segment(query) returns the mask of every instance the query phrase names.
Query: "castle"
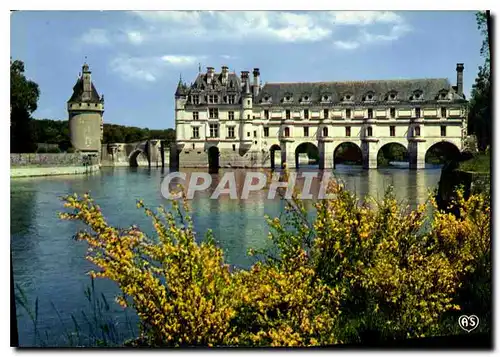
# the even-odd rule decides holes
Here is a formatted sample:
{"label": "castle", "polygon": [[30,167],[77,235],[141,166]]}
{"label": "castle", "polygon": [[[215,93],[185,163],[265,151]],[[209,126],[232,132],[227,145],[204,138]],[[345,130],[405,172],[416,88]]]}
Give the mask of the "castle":
{"label": "castle", "polygon": [[240,76],[223,66],[220,73],[216,73],[213,67],[208,67],[206,73],[200,73],[190,86],[180,79],[175,94],[176,153],[180,167],[267,167],[283,166],[295,167],[297,163],[297,150],[303,144],[313,144],[319,149],[319,168],[333,168],[335,151],[342,143],[349,142],[358,146],[362,153],[363,167],[368,168],[377,168],[377,153],[383,145],[391,143],[401,144],[408,150],[411,168],[419,169],[425,167],[425,154],[432,145],[443,143],[451,144],[459,151],[463,150],[466,133],[467,102],[463,92],[463,63],[458,63],[456,69],[456,85],[452,85],[446,78],[424,79],[356,81],[348,82],[268,83],[261,85],[259,68],[254,68],[251,79],[248,71],[242,71]]}

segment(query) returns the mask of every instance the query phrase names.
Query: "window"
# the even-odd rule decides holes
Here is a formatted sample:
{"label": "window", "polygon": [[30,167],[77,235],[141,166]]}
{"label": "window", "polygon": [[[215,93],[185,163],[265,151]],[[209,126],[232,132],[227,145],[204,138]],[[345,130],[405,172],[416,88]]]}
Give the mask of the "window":
{"label": "window", "polygon": [[351,128],[352,127],[349,126],[345,127],[345,135],[346,137],[350,137],[351,135]]}
{"label": "window", "polygon": [[351,118],[351,110],[350,109],[346,109],[346,118],[349,118],[347,119]]}
{"label": "window", "polygon": [[309,127],[305,127],[303,128],[304,132],[304,137],[308,137],[309,135]]}
{"label": "window", "polygon": [[193,151],[195,148],[195,144],[193,142],[192,147]]}
{"label": "window", "polygon": [[247,105],[250,105],[251,103],[251,101],[249,100],[247,100]]}
{"label": "window", "polygon": [[236,151],[236,146],[234,143],[232,146],[233,151]]}
{"label": "window", "polygon": [[395,137],[395,126],[390,126],[390,135],[391,137]]}
{"label": "window", "polygon": [[285,137],[289,137],[290,135],[290,130],[287,126],[284,130],[284,135]]}
{"label": "window", "polygon": [[324,109],[324,118],[327,119],[328,119],[329,115],[329,110],[328,109]]}
{"label": "window", "polygon": [[247,114],[247,119],[250,119],[250,114]]}
{"label": "window", "polygon": [[264,127],[264,137],[269,137],[269,129],[268,127]]}
{"label": "window", "polygon": [[304,111],[304,117],[305,119],[309,119],[309,111],[310,110],[306,109]]}
{"label": "window", "polygon": [[390,118],[395,118],[396,116],[396,109],[394,108],[390,108]]}
{"label": "window", "polygon": [[328,137],[328,127],[323,127],[323,137]]}
{"label": "window", "polygon": [[421,116],[421,112],[420,108],[415,108],[415,116],[416,118],[420,118]]}
{"label": "window", "polygon": [[368,111],[368,117],[369,119],[373,119],[373,109],[369,108]]}
{"label": "window", "polygon": [[247,137],[250,137],[250,132],[247,132]]}
{"label": "window", "polygon": [[265,119],[269,119],[269,110],[264,110],[264,115]]}
{"label": "window", "polygon": [[209,137],[213,138],[217,138],[218,136],[218,124],[210,124],[209,127],[210,136]]}
{"label": "window", "polygon": [[235,128],[233,127],[228,127],[228,138],[234,138],[235,136]]}
{"label": "window", "polygon": [[235,95],[229,95],[228,98],[228,103],[230,104],[234,104],[235,102]]}
{"label": "window", "polygon": [[199,96],[197,95],[193,95],[192,98],[192,103],[196,105],[200,104],[199,103]]}
{"label": "window", "polygon": [[218,117],[218,108],[209,108],[209,118],[212,119],[217,119]]}
{"label": "window", "polygon": [[287,109],[285,115],[286,113],[286,119],[290,119],[291,115],[290,110]]}
{"label": "window", "polygon": [[228,119],[230,120],[234,120],[234,111],[229,111],[228,114]]}
{"label": "window", "polygon": [[446,136],[446,126],[441,126],[441,135],[442,137]]}
{"label": "window", "polygon": [[218,103],[218,96],[216,95],[209,95],[208,98],[208,103],[210,104],[214,104]]}
{"label": "window", "polygon": [[199,137],[199,127],[193,127],[192,130],[192,135],[193,139],[198,139]]}
{"label": "window", "polygon": [[193,120],[198,120],[199,118],[199,114],[200,113],[196,112],[191,113],[193,114]]}
{"label": "window", "polygon": [[254,137],[257,137],[257,131],[254,131]]}
{"label": "window", "polygon": [[367,130],[367,136],[370,137],[374,134],[373,133],[372,127],[368,127]]}
{"label": "window", "polygon": [[415,137],[419,137],[420,135],[420,127],[418,126],[417,125],[414,129],[414,135]]}
{"label": "window", "polygon": [[446,118],[447,114],[447,112],[446,108],[442,107],[441,110],[441,118]]}

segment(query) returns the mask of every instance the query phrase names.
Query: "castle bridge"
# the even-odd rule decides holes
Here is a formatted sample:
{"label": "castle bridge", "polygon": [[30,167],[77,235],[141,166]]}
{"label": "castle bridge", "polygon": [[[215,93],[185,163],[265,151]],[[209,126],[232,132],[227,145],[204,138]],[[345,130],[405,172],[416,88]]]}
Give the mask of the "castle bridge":
{"label": "castle bridge", "polygon": [[451,155],[464,150],[466,135],[467,101],[463,93],[463,64],[458,63],[456,69],[457,73],[456,86],[444,78],[424,79],[357,81],[349,82],[277,83],[260,84],[260,70],[255,68],[251,79],[248,71],[242,71],[240,77],[223,65],[221,73],[215,73],[214,67],[208,67],[206,73],[200,73],[190,87],[180,80],[175,94],[176,116],[176,140],[175,155],[181,167],[267,167],[280,166],[294,167],[297,163],[297,149],[301,144],[310,143],[318,147],[320,168],[334,168],[337,149],[342,143],[352,143],[360,149],[363,168],[377,168],[377,155],[386,144],[400,144],[406,149],[411,169],[424,169],[426,155],[430,149],[439,146]]}

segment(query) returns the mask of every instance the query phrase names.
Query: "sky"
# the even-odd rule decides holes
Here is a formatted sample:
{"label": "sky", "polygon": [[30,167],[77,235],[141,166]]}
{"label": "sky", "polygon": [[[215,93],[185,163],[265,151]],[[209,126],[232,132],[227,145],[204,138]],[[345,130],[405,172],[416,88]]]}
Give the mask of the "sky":
{"label": "sky", "polygon": [[11,14],[11,58],[24,61],[27,77],[39,84],[41,93],[34,117],[61,120],[68,119],[66,105],[84,62],[88,63],[92,72],[92,79],[99,93],[105,96],[104,122],[153,129],[174,128],[174,94],[180,77],[189,84],[196,78],[200,64],[203,72],[209,66],[215,67],[217,72],[224,64],[239,74],[243,70],[251,71],[255,67],[260,68],[262,82],[331,81],[413,78],[448,78],[452,84],[456,85],[456,63],[465,63],[464,92],[468,98],[479,67],[483,62],[480,53],[482,38],[475,21],[475,13],[467,11],[313,11],[309,12],[271,11],[228,11],[224,12],[164,11],[19,11]]}

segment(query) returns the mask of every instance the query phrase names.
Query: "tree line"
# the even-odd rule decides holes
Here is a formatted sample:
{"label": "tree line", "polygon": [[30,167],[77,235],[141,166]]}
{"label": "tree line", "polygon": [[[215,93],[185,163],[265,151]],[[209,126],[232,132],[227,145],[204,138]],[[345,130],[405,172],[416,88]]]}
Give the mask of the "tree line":
{"label": "tree line", "polygon": [[[69,125],[67,120],[36,119],[33,115],[37,108],[40,92],[39,84],[25,77],[25,67],[23,61],[10,59],[11,90],[10,105],[10,147],[11,153],[28,153],[37,151],[37,143],[58,144],[54,151],[71,151],[71,145],[69,131]],[[175,140],[175,130],[170,128],[164,130],[132,127],[114,124],[104,124],[103,143],[127,143],[150,139],[157,139],[166,140],[169,144]]]}
{"label": "tree line", "polygon": [[[165,129],[167,130],[132,127],[114,124],[104,124],[103,133],[103,143],[129,143],[149,139],[159,139],[167,141],[169,144],[175,140],[175,129]],[[69,125],[67,120],[36,119],[31,121],[32,139],[37,143],[57,144],[60,150],[67,151],[71,146],[69,132]]]}

